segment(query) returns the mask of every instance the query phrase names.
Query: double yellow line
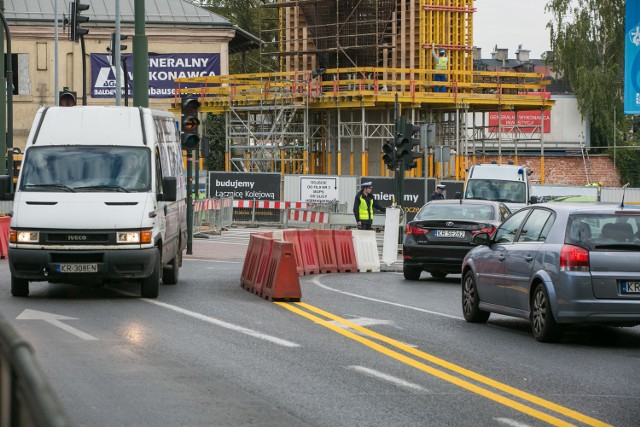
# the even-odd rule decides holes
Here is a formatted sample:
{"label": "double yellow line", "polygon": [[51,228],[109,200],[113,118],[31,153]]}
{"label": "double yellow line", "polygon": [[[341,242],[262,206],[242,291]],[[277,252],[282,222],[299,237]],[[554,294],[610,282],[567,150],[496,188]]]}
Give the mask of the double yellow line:
{"label": "double yellow line", "polygon": [[[590,426],[604,427],[611,425],[499,382],[414,348],[320,309],[305,303],[291,303],[275,302],[280,306],[387,356],[455,385],[555,426],[573,426],[573,424],[504,396],[446,372],[435,368],[380,344],[366,337],[361,336],[331,322],[337,322],[348,328],[359,332],[369,337],[392,346],[409,354],[484,385],[565,416]],[[325,317],[319,317],[311,313]]]}

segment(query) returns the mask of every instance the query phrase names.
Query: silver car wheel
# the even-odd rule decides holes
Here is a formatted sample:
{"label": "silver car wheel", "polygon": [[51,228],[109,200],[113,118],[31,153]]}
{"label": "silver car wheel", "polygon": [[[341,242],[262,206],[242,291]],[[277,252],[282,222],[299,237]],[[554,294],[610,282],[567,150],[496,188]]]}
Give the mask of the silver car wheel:
{"label": "silver car wheel", "polygon": [[472,272],[468,271],[464,276],[462,284],[462,303],[463,315],[466,321],[473,323],[485,323],[488,319],[491,313],[481,310],[479,307],[480,300],[476,284],[475,278]]}
{"label": "silver car wheel", "polygon": [[534,330],[535,335],[538,336],[542,335],[545,327],[545,320],[547,309],[547,302],[546,297],[544,293],[539,287],[534,296],[533,308],[532,313],[532,326]]}
{"label": "silver car wheel", "polygon": [[563,325],[557,323],[553,315],[550,303],[551,301],[547,290],[544,284],[540,283],[535,289],[531,306],[531,318],[532,332],[536,340],[543,342],[556,342],[562,337],[564,329]]}

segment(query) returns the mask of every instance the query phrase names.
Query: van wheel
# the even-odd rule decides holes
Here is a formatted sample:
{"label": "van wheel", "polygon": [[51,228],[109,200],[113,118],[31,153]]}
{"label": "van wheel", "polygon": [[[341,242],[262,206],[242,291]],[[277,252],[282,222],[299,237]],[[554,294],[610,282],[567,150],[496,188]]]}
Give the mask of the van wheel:
{"label": "van wheel", "polygon": [[168,285],[174,285],[178,283],[179,277],[179,269],[181,264],[182,258],[182,252],[179,252],[168,265],[163,267],[162,272],[162,278],[163,284]]}
{"label": "van wheel", "polygon": [[24,297],[28,296],[29,292],[29,281],[25,279],[22,279],[11,276],[11,292],[12,296],[19,297]]}
{"label": "van wheel", "polygon": [[156,256],[154,262],[154,267],[152,272],[150,276],[142,279],[141,284],[141,296],[144,298],[157,298],[160,278],[161,260],[161,255],[159,251],[156,251]]}

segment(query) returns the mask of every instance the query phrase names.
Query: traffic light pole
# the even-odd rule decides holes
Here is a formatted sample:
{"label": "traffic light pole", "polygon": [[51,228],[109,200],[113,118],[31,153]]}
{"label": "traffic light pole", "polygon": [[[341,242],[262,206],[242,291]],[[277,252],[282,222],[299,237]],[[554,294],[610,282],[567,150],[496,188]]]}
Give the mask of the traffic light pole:
{"label": "traffic light pole", "polygon": [[193,172],[192,168],[193,152],[192,150],[187,150],[187,198],[186,202],[187,204],[186,208],[187,216],[187,244],[186,253],[190,255],[194,252],[192,250],[193,242],[193,194],[192,196],[193,186],[192,184],[193,180]]}
{"label": "traffic light pole", "polygon": [[[6,75],[6,128],[1,130],[3,138],[6,130],[6,140],[3,141],[7,152],[7,165],[4,169],[12,178],[13,174],[13,78],[12,71],[13,67],[12,62],[11,39],[9,27],[4,15],[4,1],[0,0],[0,18],[2,22],[6,39],[6,61],[7,69],[5,74],[3,71],[2,75]],[[4,51],[4,38],[0,38],[0,41]],[[10,181],[11,188],[13,188],[13,178]],[[2,107],[4,108],[5,104],[3,98]]]}

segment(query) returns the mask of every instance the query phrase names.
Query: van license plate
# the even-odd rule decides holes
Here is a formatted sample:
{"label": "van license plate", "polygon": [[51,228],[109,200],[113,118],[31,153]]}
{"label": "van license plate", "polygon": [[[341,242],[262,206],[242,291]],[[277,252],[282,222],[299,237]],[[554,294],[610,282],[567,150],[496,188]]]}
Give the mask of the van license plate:
{"label": "van license plate", "polygon": [[620,284],[621,293],[624,294],[640,294],[640,281],[621,281]]}
{"label": "van license plate", "polygon": [[97,264],[56,264],[56,272],[63,273],[94,273],[98,272]]}

